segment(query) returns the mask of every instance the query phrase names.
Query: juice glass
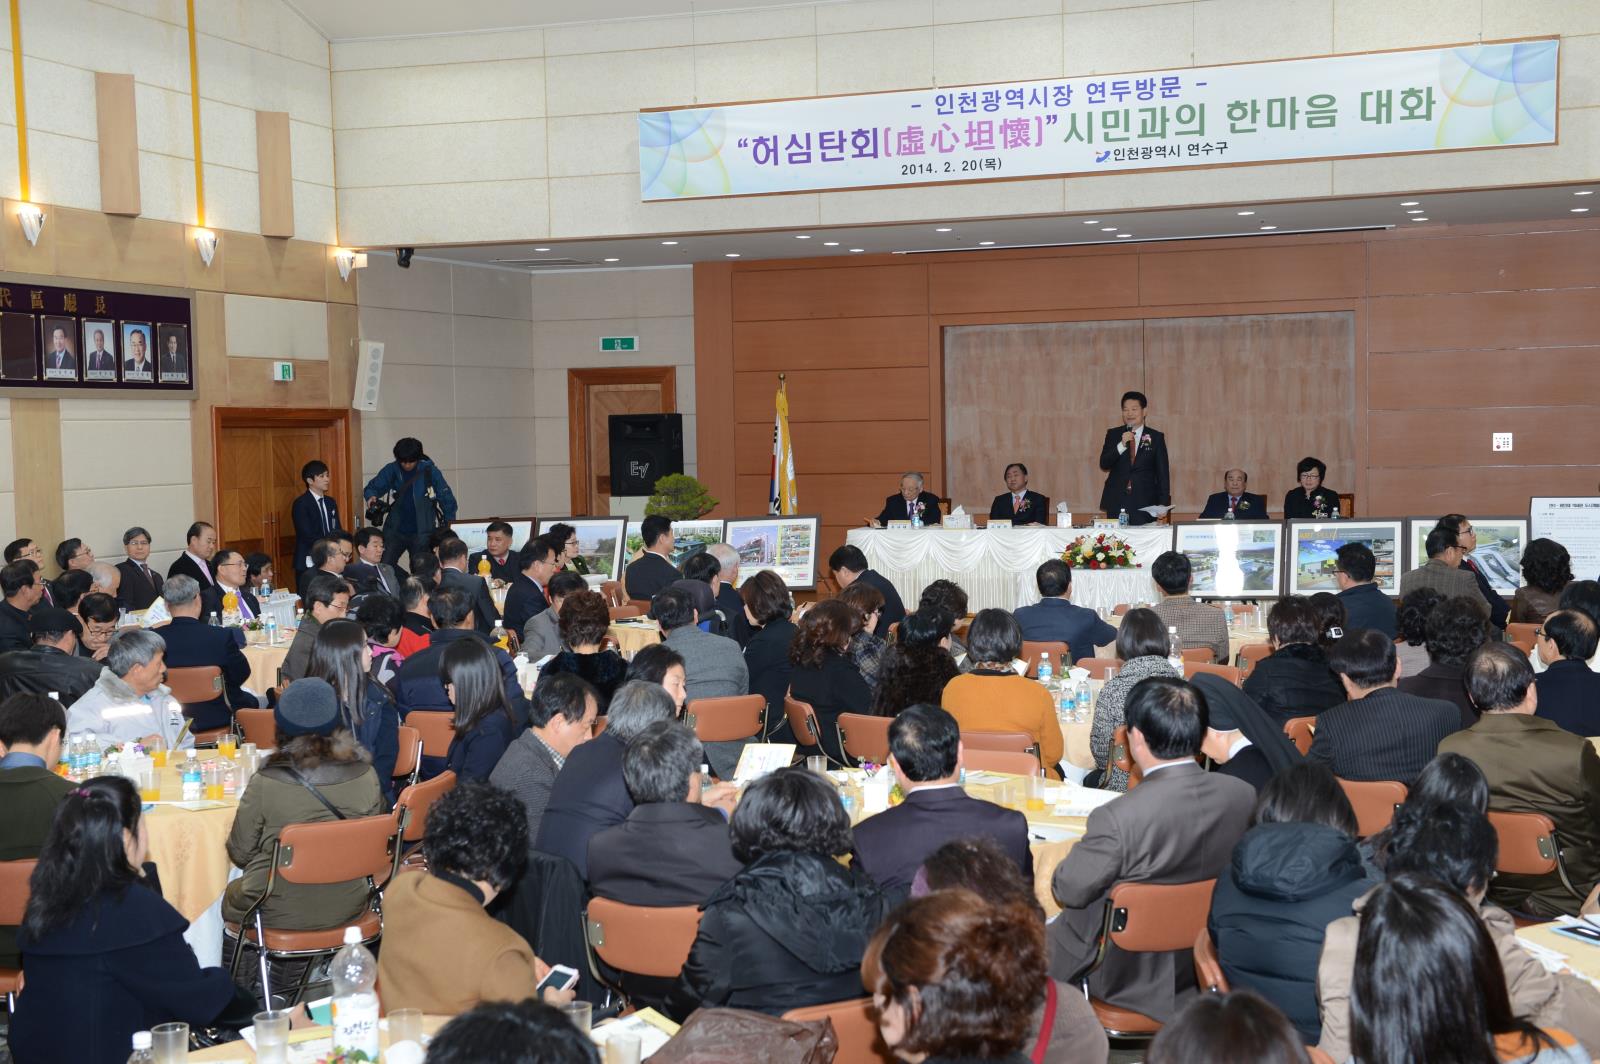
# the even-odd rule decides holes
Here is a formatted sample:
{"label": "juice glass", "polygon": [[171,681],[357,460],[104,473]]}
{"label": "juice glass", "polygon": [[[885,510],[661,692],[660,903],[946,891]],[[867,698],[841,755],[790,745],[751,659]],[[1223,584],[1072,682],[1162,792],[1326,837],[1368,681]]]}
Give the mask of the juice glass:
{"label": "juice glass", "polygon": [[233,733],[224,734],[217,742],[217,751],[219,758],[232,759],[236,754],[238,747],[238,739]]}
{"label": "juice glass", "polygon": [[165,742],[158,737],[151,743],[148,751],[153,767],[158,769],[167,767],[168,755]]}
{"label": "juice glass", "polygon": [[139,782],[140,796],[142,802],[155,802],[160,800],[161,794],[159,772],[153,767],[141,769]]}

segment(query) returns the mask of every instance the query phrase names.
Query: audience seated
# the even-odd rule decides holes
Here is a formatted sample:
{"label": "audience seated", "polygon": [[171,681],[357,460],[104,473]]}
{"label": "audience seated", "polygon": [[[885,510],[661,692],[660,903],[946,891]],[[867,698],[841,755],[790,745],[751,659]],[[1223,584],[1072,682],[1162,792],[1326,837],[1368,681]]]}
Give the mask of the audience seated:
{"label": "audience seated", "polygon": [[435,623],[429,610],[429,598],[432,586],[414,576],[404,581],[400,597],[405,613],[402,619],[402,630],[400,640],[395,649],[406,659],[429,646]]}
{"label": "audience seated", "polygon": [[1355,630],[1341,638],[1332,649],[1329,663],[1345,689],[1348,700],[1319,714],[1308,759],[1328,766],[1338,777],[1356,781],[1394,780],[1409,786],[1437,750],[1441,739],[1462,727],[1458,709],[1449,702],[1416,696],[1396,689],[1397,670],[1393,643],[1374,630]]}
{"label": "audience seated", "polygon": [[629,561],[624,571],[624,583],[629,598],[637,600],[652,600],[656,594],[682,577],[670,558],[674,545],[670,519],[659,515],[649,515],[639,524],[643,550],[640,556]]}
{"label": "audience seated", "polygon": [[[861,621],[860,612],[835,599],[829,599],[815,604],[802,615],[790,652],[792,667],[790,689],[793,698],[808,703],[814,708],[820,733],[820,751],[837,762],[844,759],[838,744],[836,726],[839,713],[866,713],[872,703],[872,692],[848,655],[849,644]],[[803,749],[814,750],[799,736]]]}
{"label": "audience seated", "polygon": [[86,570],[91,578],[91,591],[108,595],[114,599],[119,589],[121,580],[121,574],[117,567],[104,561],[95,561]]}
{"label": "audience seated", "polygon": [[[941,609],[951,617],[952,629],[968,617],[969,599],[967,593],[960,585],[949,579],[938,579],[925,586],[919,599],[918,610]],[[960,662],[965,659],[967,651],[964,641],[956,637],[953,633],[948,636],[948,651],[953,660]]]}
{"label": "audience seated", "polygon": [[521,651],[533,663],[562,651],[563,643],[559,625],[560,611],[566,600],[575,593],[588,590],[587,581],[577,573],[561,571],[550,576],[547,586],[548,607],[531,616],[521,628]]}
{"label": "audience seated", "polygon": [[1348,798],[1332,773],[1323,765],[1301,764],[1279,774],[1262,790],[1248,831],[1240,839],[1227,866],[1219,874],[1207,925],[1229,986],[1257,991],[1287,1016],[1304,1044],[1318,1043],[1321,1024],[1316,995],[1317,970],[1327,923],[1352,913],[1352,903],[1377,883],[1378,873],[1364,862],[1356,843],[1357,820]]}
{"label": "audience seated", "polygon": [[43,585],[38,576],[38,566],[28,559],[20,559],[5,565],[0,571],[0,593],[5,598],[0,604],[0,652],[29,649],[31,642],[27,615],[39,602],[43,594]]}
{"label": "audience seated", "polygon": [[1422,587],[1432,587],[1445,597],[1464,596],[1482,599],[1473,571],[1461,566],[1466,553],[1458,543],[1457,533],[1437,526],[1428,535],[1425,541],[1427,561],[1418,568],[1407,572],[1402,576],[1399,589],[1402,598]]}
{"label": "audience seated", "polygon": [[1520,567],[1526,584],[1515,591],[1508,620],[1517,623],[1538,623],[1559,607],[1561,593],[1573,579],[1569,553],[1566,547],[1545,537],[1539,537],[1528,542],[1522,553]]}
{"label": "audience seated", "polygon": [[559,627],[563,648],[543,668],[541,675],[552,673],[574,673],[590,683],[596,690],[601,713],[605,713],[613,694],[624,680],[628,665],[618,652],[603,646],[609,626],[609,610],[602,596],[596,591],[580,590],[565,597],[560,608]]}
{"label": "audience seated", "polygon": [[[75,784],[54,773],[66,732],[66,715],[60,703],[42,693],[10,693],[0,703],[0,748],[6,752],[0,758],[0,807],[7,812],[0,819],[0,861],[26,860],[37,857],[54,819],[58,805]],[[20,967],[15,927],[0,925],[0,968]]]}
{"label": "audience seated", "polygon": [[[523,553],[514,549],[514,529],[508,522],[496,520],[488,523],[485,530],[486,550],[471,553],[468,560],[468,572],[476,575],[479,571],[479,563],[486,558],[490,564],[489,578],[508,585],[524,570],[527,559]],[[559,553],[564,544],[554,543],[554,553]],[[537,582],[542,585],[546,580],[542,579]]]}
{"label": "audience seated", "polygon": [[192,577],[203,590],[215,585],[214,573],[210,564],[219,542],[215,528],[207,522],[198,521],[190,525],[186,533],[186,549],[170,565],[166,575],[169,580],[174,575],[180,574]]}
{"label": "audience seated", "polygon": [[1422,587],[1397,600],[1396,635],[1396,650],[1402,676],[1415,676],[1431,664],[1426,649],[1427,621],[1433,610],[1446,597],[1433,588]]}
{"label": "audience seated", "polygon": [[1460,716],[1460,727],[1470,727],[1477,719],[1478,712],[1467,694],[1465,679],[1466,661],[1489,636],[1489,619],[1480,598],[1458,596],[1444,599],[1430,613],[1427,623],[1427,650],[1431,664],[1416,675],[1401,675],[1396,687],[1403,692],[1421,697],[1447,701],[1457,706]]}
{"label": "audience seated", "polygon": [[663,720],[651,724],[629,741],[623,757],[622,774],[633,807],[623,822],[595,833],[588,843],[588,881],[595,896],[639,906],[698,906],[740,870],[743,864],[733,856],[727,820],[737,800],[737,789],[729,782],[705,787],[700,768],[704,755],[692,729],[679,721]]}
{"label": "audience seated", "polygon": [[921,703],[939,704],[949,684],[960,674],[951,652],[951,615],[940,607],[925,603],[902,621],[896,639],[885,654],[880,681],[874,691],[871,711],[874,715],[892,717],[908,706]]}
{"label": "audience seated", "polygon": [[324,573],[307,573],[301,584],[301,596],[307,606],[281,666],[281,677],[285,682],[297,680],[305,675],[312,649],[321,626],[329,621],[346,617],[353,590],[350,584],[340,576]]}
{"label": "audience seated", "polygon": [[1226,615],[1220,607],[1195,601],[1189,594],[1192,578],[1192,566],[1187,556],[1176,551],[1166,551],[1157,557],[1151,568],[1151,576],[1160,592],[1161,601],[1151,607],[1166,627],[1175,628],[1184,648],[1206,648],[1212,652],[1211,662],[1227,664],[1229,655],[1229,636]]}
{"label": "audience seated", "polygon": [[1336,595],[1329,592],[1318,592],[1308,597],[1308,601],[1316,617],[1319,634],[1319,645],[1325,652],[1343,635],[1346,622],[1346,616],[1343,601]]}
{"label": "audience seated", "polygon": [[[1128,774],[1109,763],[1113,736],[1116,728],[1124,724],[1124,704],[1133,688],[1149,677],[1181,678],[1181,673],[1168,662],[1168,641],[1166,628],[1151,609],[1135,608],[1126,614],[1116,635],[1117,655],[1123,663],[1116,676],[1105,683],[1095,701],[1090,738],[1091,752],[1097,766],[1099,786],[1109,790],[1127,791]],[[1086,783],[1094,785],[1093,779],[1086,779]]]}
{"label": "audience seated", "polygon": [[1340,589],[1338,596],[1345,608],[1347,627],[1378,630],[1393,640],[1396,635],[1396,601],[1375,584],[1376,560],[1369,546],[1359,542],[1350,542],[1342,545],[1336,552],[1335,580]]}
{"label": "audience seated", "polygon": [[1600,625],[1588,615],[1576,609],[1561,609],[1548,614],[1538,631],[1536,653],[1546,664],[1545,671],[1538,675],[1537,686],[1539,700],[1538,715],[1579,736],[1600,735],[1600,676],[1586,665],[1600,644]]}
{"label": "audience seated", "polygon": [[397,597],[401,594],[402,584],[401,578],[394,567],[382,561],[385,546],[381,529],[369,526],[358,529],[353,538],[356,557],[342,575],[356,587],[360,595],[380,594]]}
{"label": "audience seated", "polygon": [[19,1064],[52,1061],[90,1062],[96,1064],[125,1060],[133,1034],[166,1022],[186,1022],[196,1026],[247,1024],[257,1007],[220,968],[202,968],[183,935],[189,924],[162,896],[148,860],[149,834],[136,785],[124,778],[105,776],[78,785],[64,798],[40,853],[19,940],[26,964],[26,992],[19,994],[7,1034],[10,1054]]}
{"label": "audience seated", "polygon": [[887,897],[895,901],[905,896],[919,867],[929,855],[951,839],[979,836],[995,840],[1031,882],[1033,871],[1027,822],[1021,813],[967,795],[962,786],[962,746],[957,718],[933,705],[913,705],[894,718],[889,727],[890,758],[888,765],[905,798],[899,805],[862,820],[854,829],[853,862],[875,881]]}
{"label": "audience seated", "polygon": [[[1400,875],[1376,888],[1362,909],[1356,952],[1357,964],[1350,989],[1350,1047],[1353,1058],[1369,1064],[1402,1064],[1424,1060],[1497,1060],[1533,1064],[1580,1064],[1590,1058],[1571,1034],[1556,1027],[1541,1027],[1515,1014],[1504,980],[1496,978],[1496,945],[1469,901],[1456,890],[1424,876]],[[1424,979],[1425,992],[1418,992],[1418,978]]]}
{"label": "audience seated", "polygon": [[659,623],[664,634],[664,642],[683,658],[687,679],[687,695],[689,699],[742,695],[749,692],[748,670],[740,646],[730,638],[706,632],[697,627],[701,619],[688,593],[679,588],[667,587],[652,599],[651,614]]}
{"label": "audience seated", "polygon": [[521,633],[532,619],[553,606],[545,590],[559,567],[556,562],[561,548],[546,535],[535,539],[514,556],[516,570],[507,581],[509,585],[504,602],[504,624],[511,631]]}
{"label": "audience seated", "polygon": [[245,555],[247,578],[247,585],[253,594],[257,596],[258,601],[264,600],[275,584],[275,575],[271,556],[261,552],[252,552]]}
{"label": "audience seated", "polygon": [[[1471,727],[1446,737],[1439,746],[1440,752],[1453,752],[1471,759],[1481,769],[1489,787],[1491,808],[1497,811],[1542,813],[1553,820],[1569,876],[1580,893],[1587,894],[1600,878],[1600,759],[1589,740],[1535,715],[1538,697],[1531,666],[1520,650],[1503,643],[1487,643],[1472,655],[1466,669],[1466,686],[1482,717]],[[1493,882],[1489,896],[1498,906],[1547,918],[1578,914],[1582,898],[1571,895],[1554,872],[1540,878],[1500,873]]]}
{"label": "audience seated", "polygon": [[847,544],[834,550],[829,557],[828,566],[841,590],[861,581],[877,589],[883,597],[884,605],[873,633],[881,638],[886,638],[890,627],[904,619],[906,611],[898,592],[890,581],[870,568],[863,552],[854,545]]}
{"label": "audience seated", "polygon": [[116,566],[122,574],[116,598],[123,608],[134,611],[147,609],[159,595],[165,577],[147,564],[151,548],[151,536],[146,529],[135,525],[124,533],[122,539],[127,559]]}
{"label": "audience seated", "polygon": [[789,656],[790,647],[798,631],[791,619],[794,609],[792,596],[780,576],[771,570],[762,570],[753,574],[738,590],[750,632],[743,651],[747,671],[749,693],[763,695],[767,704],[767,729],[775,741],[793,741],[784,714],[784,699],[789,687],[792,667]]}
{"label": "audience seated", "polygon": [[653,644],[639,650],[631,661],[624,682],[641,681],[662,687],[671,698],[674,706],[674,716],[681,717],[687,697],[687,684],[684,660],[676,651],[664,644]]}
{"label": "audience seated", "polygon": [[493,652],[495,648],[478,639],[466,638],[445,644],[439,662],[439,676],[454,710],[453,732],[444,767],[456,774],[457,780],[487,779],[520,730],[526,714],[519,718],[506,695],[501,672]]}
{"label": "audience seated", "polygon": [[[1035,893],[1032,877],[1024,874],[1015,861],[994,839],[983,837],[970,837],[947,842],[928,856],[913,881],[910,894],[915,898],[934,892],[967,889],[995,907],[1016,906],[1029,910],[1040,928],[1045,925],[1044,911]],[[1106,1061],[1108,1050],[1108,1037],[1080,989],[1049,978],[1044,999],[1035,1010],[1025,1046],[1033,1050],[1032,1058],[1044,1064],[1077,1064]],[[874,951],[870,948],[863,964],[864,981],[870,988],[874,983]]]}
{"label": "audience seated", "polygon": [[[1600,625],[1600,580],[1573,580],[1562,592],[1558,607],[1563,610],[1575,609]],[[1548,666],[1541,656],[1537,642],[1531,660],[1536,671],[1542,673]],[[1588,668],[1594,672],[1600,672],[1600,647],[1588,660]]]}
{"label": "audience seated", "polygon": [[[1459,754],[1446,752],[1439,754],[1428,763],[1408,790],[1404,805],[1419,810],[1438,805],[1458,806],[1481,815],[1488,811],[1489,801],[1488,783],[1481,770],[1473,761]],[[1392,821],[1390,826],[1360,842],[1363,854],[1380,872],[1386,867],[1389,848],[1396,830]]]}
{"label": "audience seated", "polygon": [[595,689],[575,674],[542,674],[530,703],[530,727],[517,735],[489,775],[489,782],[514,794],[523,804],[527,826],[526,847],[532,850],[556,777],[575,747],[591,739],[598,708]]}
{"label": "audience seated", "polygon": [[686,591],[690,596],[700,616],[700,627],[714,634],[729,635],[729,627],[719,608],[718,601],[722,584],[721,565],[717,558],[706,549],[694,551],[685,557],[680,567],[683,577],[669,585]]}
{"label": "audience seated", "polygon": [[103,662],[109,646],[110,639],[118,629],[119,608],[115,600],[110,594],[95,592],[84,596],[79,602],[77,613],[83,629],[78,644],[77,655],[98,662]]}
{"label": "audience seated", "polygon": [[60,542],[55,549],[54,556],[57,566],[62,572],[75,571],[84,571],[94,564],[95,558],[92,548],[79,538],[71,537]]}
{"label": "audience seated", "polygon": [[505,699],[519,725],[527,719],[527,703],[517,680],[515,663],[506,651],[490,643],[473,628],[471,600],[459,589],[442,587],[428,595],[428,609],[437,627],[431,634],[428,646],[407,657],[397,674],[394,686],[396,701],[403,716],[414,709],[445,710],[452,707],[441,678],[441,663],[446,650],[457,643],[470,641],[487,648],[498,667]]}
{"label": "audience seated", "polygon": [[49,584],[49,604],[75,613],[79,600],[93,588],[93,579],[87,571],[75,569],[63,573],[54,581]]}
{"label": "audience seated", "polygon": [[[1424,805],[1408,801],[1396,814],[1384,869],[1388,880],[1410,876],[1434,880],[1471,901],[1498,954],[1499,966],[1489,962],[1479,981],[1497,969],[1503,976],[1512,1015],[1538,1025],[1569,1030],[1586,1043],[1600,1042],[1600,992],[1577,975],[1552,973],[1517,941],[1512,917],[1483,898],[1493,876],[1498,850],[1496,833],[1482,812],[1458,805]],[[1322,1032],[1318,1047],[1335,1060],[1352,1059],[1352,982],[1366,962],[1359,943],[1358,917],[1372,900],[1369,894],[1352,903],[1358,916],[1346,916],[1328,924],[1317,976]],[[1427,971],[1420,954],[1410,959],[1397,958],[1387,962],[1408,977],[1407,991],[1415,991],[1419,972]],[[1426,1053],[1420,1057],[1394,1059],[1437,1059]]]}
{"label": "audience seated", "polygon": [[259,617],[261,612],[260,602],[248,587],[248,567],[243,555],[237,551],[221,548],[213,556],[216,584],[202,596],[202,610],[207,619],[214,613],[221,620],[226,610],[225,595],[234,594],[241,621],[250,621]]}
{"label": "audience seated", "polygon": [[1094,656],[1094,648],[1112,642],[1117,636],[1117,629],[1108,624],[1093,610],[1077,606],[1070,602],[1072,570],[1062,559],[1049,559],[1037,568],[1035,577],[1041,600],[1038,604],[1017,608],[1015,614],[1025,640],[1036,642],[1064,642],[1068,644],[1072,661]]}
{"label": "audience seated", "polygon": [[533,846],[540,852],[569,859],[583,878],[587,880],[589,840],[599,831],[625,821],[634,806],[623,775],[623,758],[628,743],[653,723],[674,718],[673,700],[660,685],[630,679],[614,694],[607,718],[607,727],[601,734],[571,750],[556,777]]}
{"label": "audience seated", "polygon": [[492,633],[500,614],[492,599],[487,581],[467,569],[469,550],[464,542],[452,536],[439,544],[437,552],[440,567],[438,588],[459,590],[467,597],[475,629],[485,635]]}
{"label": "audience seated", "polygon": [[[376,815],[386,808],[380,783],[366,754],[345,725],[334,688],[321,678],[305,677],[286,687],[274,710],[278,745],[249,782],[241,798],[227,842],[228,856],[243,874],[228,884],[221,903],[224,919],[238,923],[267,890],[276,840],[287,825]],[[267,927],[294,929],[318,929],[336,926],[357,916],[366,905],[368,890],[364,879],[338,884],[310,885],[279,881],[260,911]]]}
{"label": "audience seated", "polygon": [[157,741],[168,750],[193,748],[194,736],[186,730],[182,708],[163,684],[165,645],[160,634],[142,628],[119,632],[111,640],[104,668],[94,686],[68,708],[68,733],[92,732],[107,743],[143,743],[148,750]]}
{"label": "audience seated", "polygon": [[193,718],[193,730],[200,731],[231,726],[235,709],[259,707],[258,698],[243,687],[251,672],[249,661],[242,655],[242,630],[209,625],[201,617],[200,588],[192,578],[179,573],[167,579],[161,595],[172,618],[168,624],[156,630],[164,642],[166,668],[217,666],[221,671],[225,693],[207,702],[185,705],[185,712]]}
{"label": "audience seated", "polygon": [[398,750],[398,712],[388,691],[370,675],[372,656],[365,629],[356,621],[337,619],[323,626],[313,647],[306,675],[324,680],[332,687],[338,700],[343,723],[370,758],[388,804],[392,804],[396,795],[394,779]]}
{"label": "audience seated", "polygon": [[[1052,891],[1063,911],[1050,927],[1052,977],[1076,982],[1097,956],[1107,894],[1116,883],[1130,881],[1181,883],[1217,878],[1227,865],[1230,852],[1248,826],[1255,799],[1254,790],[1241,781],[1205,771],[1195,762],[1207,723],[1206,702],[1192,685],[1168,676],[1152,676],[1139,682],[1126,698],[1129,754],[1144,776],[1139,786],[1091,812],[1084,837],[1066,854],[1052,876]],[[1088,991],[1101,1000],[1164,1022],[1177,1013],[1182,992],[1194,986],[1191,952],[1126,954],[1110,945],[1103,962],[1088,978]]]}
{"label": "audience seated", "polygon": [[851,639],[848,654],[868,686],[875,689],[879,684],[882,661],[889,645],[886,639],[873,634],[885,603],[882,594],[874,587],[858,580],[842,591],[838,598],[861,614],[862,620],[860,626]]}
{"label": "audience seated", "polygon": [[451,1020],[429,1042],[427,1064],[600,1064],[598,1046],[559,1010],[531,999],[515,1003],[496,1002],[482,1005]]}
{"label": "audience seated", "polygon": [[355,620],[363,629],[370,658],[367,674],[387,691],[404,660],[397,648],[403,629],[404,610],[398,599],[380,593],[365,595],[358,609]]}
{"label": "audience seated", "polygon": [[1505,630],[1510,611],[1505,599],[1492,587],[1484,570],[1471,556],[1478,546],[1476,532],[1467,516],[1457,513],[1441,515],[1435,527],[1452,535],[1461,552],[1460,567],[1471,575],[1481,597],[1488,608],[1490,623],[1497,632]]}
{"label": "audience seated", "polygon": [[1047,976],[1043,927],[1026,905],[993,905],[971,891],[953,888],[917,898],[896,909],[870,942],[863,963],[883,1041],[902,1061],[1026,1063],[1038,1041],[1038,1026],[1034,1019],[1052,986]]}
{"label": "audience seated", "polygon": [[1014,617],[1005,610],[992,608],[979,611],[968,632],[968,671],[948,681],[939,702],[959,723],[964,731],[1025,732],[1030,738],[1049,777],[1060,778],[1058,765],[1064,754],[1064,742],[1050,689],[1017,673],[1012,665],[1022,653],[1022,629]]}
{"label": "audience seated", "polygon": [[1229,993],[1199,995],[1156,1035],[1145,1058],[1146,1064],[1203,1064],[1225,1061],[1253,1064],[1305,1064],[1309,1057],[1294,1027],[1274,1004],[1250,989],[1236,989]]}
{"label": "audience seated", "polygon": [[860,964],[868,942],[888,911],[884,897],[859,868],[843,866],[836,858],[851,849],[850,824],[831,782],[802,768],[785,768],[761,778],[746,788],[729,824],[733,853],[744,867],[705,901],[697,935],[666,1010],[679,1021],[699,1007],[743,1008],[778,1015],[795,1008],[858,997],[861,992]]}
{"label": "audience seated", "polygon": [[77,654],[80,623],[65,609],[40,605],[29,615],[29,627],[32,646],[26,650],[13,650],[0,653],[0,699],[21,692],[55,694],[63,707],[76,702],[96,684],[102,670],[100,663]]}
{"label": "audience seated", "polygon": [[1230,681],[1213,674],[1197,674],[1191,681],[1201,693],[1208,705],[1208,725],[1201,749],[1211,761],[1214,771],[1246,781],[1259,793],[1276,774],[1303,763],[1303,757],[1279,724]]}
{"label": "audience seated", "polygon": [[[409,1007],[431,1014],[455,1016],[486,1002],[517,1002],[538,996],[536,986],[550,971],[519,934],[484,910],[520,876],[528,858],[524,810],[512,794],[481,781],[464,781],[431,805],[422,844],[428,870],[401,874],[384,891],[384,935],[379,957],[379,982],[386,1012]],[[542,999],[557,1005],[573,999],[573,990],[544,989]]]}

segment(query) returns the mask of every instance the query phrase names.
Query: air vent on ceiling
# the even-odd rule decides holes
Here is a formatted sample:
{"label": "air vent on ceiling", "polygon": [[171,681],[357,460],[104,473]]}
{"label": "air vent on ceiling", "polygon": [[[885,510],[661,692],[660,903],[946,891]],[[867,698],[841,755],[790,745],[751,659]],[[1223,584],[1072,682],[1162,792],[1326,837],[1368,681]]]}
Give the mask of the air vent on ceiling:
{"label": "air vent on ceiling", "polygon": [[602,265],[591,260],[580,260],[569,258],[551,258],[529,259],[510,258],[491,260],[496,264],[504,266],[533,270],[546,269],[565,269],[577,267],[592,267]]}

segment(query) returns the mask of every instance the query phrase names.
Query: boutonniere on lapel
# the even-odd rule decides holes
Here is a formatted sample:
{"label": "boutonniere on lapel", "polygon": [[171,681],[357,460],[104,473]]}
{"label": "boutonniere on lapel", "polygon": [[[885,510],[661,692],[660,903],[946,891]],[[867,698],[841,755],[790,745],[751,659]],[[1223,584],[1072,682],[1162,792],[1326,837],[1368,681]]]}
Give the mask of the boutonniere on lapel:
{"label": "boutonniere on lapel", "polygon": [[1235,508],[1241,512],[1250,509],[1250,504],[1247,499],[1241,499]]}
{"label": "boutonniere on lapel", "polygon": [[1031,502],[1025,495],[1020,505],[1016,508],[1016,512],[1019,513],[1027,512],[1031,507]]}
{"label": "boutonniere on lapel", "polygon": [[923,513],[925,509],[925,504],[920,500],[915,503],[915,511],[919,514]]}

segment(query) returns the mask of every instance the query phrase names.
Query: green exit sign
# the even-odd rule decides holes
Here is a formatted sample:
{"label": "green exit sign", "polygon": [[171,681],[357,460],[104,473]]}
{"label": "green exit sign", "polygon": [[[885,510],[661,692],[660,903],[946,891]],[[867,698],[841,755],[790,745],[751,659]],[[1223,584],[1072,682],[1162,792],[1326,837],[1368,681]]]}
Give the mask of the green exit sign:
{"label": "green exit sign", "polygon": [[614,337],[601,337],[599,343],[601,352],[634,352],[638,350],[638,336],[616,336]]}

